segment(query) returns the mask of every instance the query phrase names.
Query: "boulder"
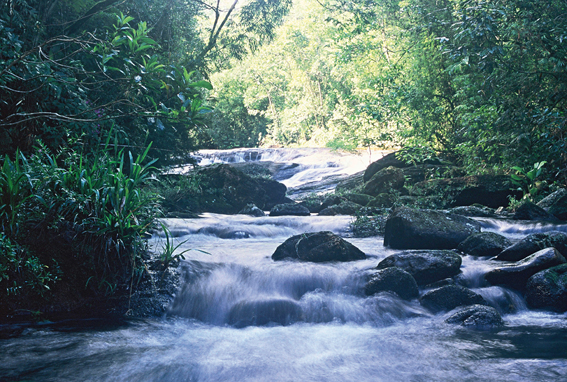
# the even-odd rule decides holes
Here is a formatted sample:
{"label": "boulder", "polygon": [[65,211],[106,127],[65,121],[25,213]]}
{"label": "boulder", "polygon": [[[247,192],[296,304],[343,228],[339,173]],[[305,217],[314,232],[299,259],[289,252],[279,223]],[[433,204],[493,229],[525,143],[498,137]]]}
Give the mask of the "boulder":
{"label": "boulder", "polygon": [[370,200],[367,204],[368,207],[385,208],[389,208],[393,206],[396,200],[396,198],[394,195],[386,193],[381,193],[376,196]]}
{"label": "boulder", "polygon": [[529,278],[526,287],[526,301],[531,308],[538,309],[550,309],[559,312],[563,312],[567,311],[567,264],[562,264],[537,273]]}
{"label": "boulder", "polygon": [[402,299],[410,300],[419,296],[418,286],[414,278],[407,272],[397,267],[391,267],[376,271],[371,277],[365,288],[366,295],[372,295],[384,291],[394,292]]}
{"label": "boulder", "polygon": [[269,216],[284,216],[288,215],[297,216],[310,216],[310,210],[305,207],[299,204],[293,203],[287,203],[285,204],[279,204],[274,206],[270,211]]}
{"label": "boulder", "polygon": [[470,236],[460,243],[457,249],[462,252],[472,256],[487,257],[492,257],[497,255],[512,244],[506,237],[492,232],[479,232],[481,233],[476,233]]}
{"label": "boulder", "polygon": [[522,198],[522,191],[517,191],[509,175],[479,175],[477,176],[460,177],[447,179],[438,179],[416,183],[412,190],[412,195],[417,196],[427,196],[439,194],[446,200],[446,207],[465,206],[472,205],[476,203],[493,208],[497,208],[501,206],[507,206],[509,203],[509,197]]}
{"label": "boulder", "polygon": [[324,209],[332,206],[337,205],[347,200],[343,197],[339,195],[333,194],[328,194],[324,196],[324,197],[321,204],[322,209]]}
{"label": "boulder", "polygon": [[494,269],[485,274],[485,278],[491,285],[502,285],[523,291],[529,278],[540,271],[562,264],[566,262],[565,258],[554,248],[545,248],[511,265],[506,266]]}
{"label": "boulder", "polygon": [[245,301],[237,304],[229,311],[228,322],[229,324],[238,328],[250,326],[262,326],[270,324],[288,325],[300,320],[302,315],[302,310],[298,303],[294,301],[286,299],[267,299],[269,300]]}
{"label": "boulder", "polygon": [[482,329],[484,330],[502,327],[504,323],[501,316],[495,308],[488,306],[475,304],[467,307],[455,313],[446,319],[445,322],[451,324],[456,324],[475,329]]}
{"label": "boulder", "polygon": [[487,303],[482,296],[465,287],[454,285],[448,285],[430,291],[424,294],[420,299],[421,304],[428,309],[434,312],[449,311],[458,307],[478,304],[483,305],[487,305]]}
{"label": "boulder", "polygon": [[548,209],[548,212],[553,215],[560,220],[565,221],[567,220],[567,195],[563,195],[562,197],[557,199]]}
{"label": "boulder", "polygon": [[460,256],[453,251],[441,250],[430,250],[426,251],[404,251],[387,257],[378,264],[377,269],[385,269],[391,267],[398,267],[411,274],[419,285],[427,285],[449,277],[455,276],[459,273],[462,260]]}
{"label": "boulder", "polygon": [[320,211],[319,214],[321,216],[347,215],[356,215],[357,211],[362,207],[360,205],[347,201],[346,201],[339,204],[328,207]]}
{"label": "boulder", "polygon": [[455,214],[470,217],[483,217],[494,218],[498,216],[492,208],[481,206],[461,206],[455,207],[450,209],[449,212]]}
{"label": "boulder", "polygon": [[567,196],[567,190],[563,188],[560,188],[547,196],[537,203],[538,206],[544,209],[548,209],[553,205],[557,203],[562,197]]}
{"label": "boulder", "polygon": [[391,166],[393,167],[400,168],[409,167],[410,165],[396,157],[396,153],[390,153],[378,160],[370,164],[365,171],[363,177],[364,182],[369,181],[375,174],[381,170]]}
{"label": "boulder", "polygon": [[256,217],[261,217],[265,216],[265,215],[264,211],[263,211],[253,204],[249,204],[244,208],[237,213],[240,214],[248,215]]}
{"label": "boulder", "polygon": [[263,198],[264,204],[262,208],[269,210],[278,204],[286,203],[289,201],[286,197],[287,188],[285,185],[274,180],[262,178],[257,178],[256,180],[265,193]]}
{"label": "boulder", "polygon": [[365,184],[363,193],[368,195],[375,196],[382,193],[390,193],[393,191],[401,189],[404,186],[405,180],[403,173],[400,169],[393,167],[387,167],[374,174],[370,180]]}
{"label": "boulder", "polygon": [[474,233],[480,232],[480,223],[462,216],[431,210],[419,210],[402,207],[395,210],[388,217],[385,228],[384,245],[392,248],[401,249],[454,249],[464,240],[469,236]]}
{"label": "boulder", "polygon": [[323,232],[307,233],[293,236],[277,247],[271,258],[276,261],[288,258],[311,262],[350,261],[365,259],[366,255],[355,246],[329,231],[321,231]]}
{"label": "boulder", "polygon": [[349,201],[353,203],[355,203],[361,206],[365,206],[373,199],[371,196],[364,194],[352,193],[350,194],[345,194],[344,197]]}
{"label": "boulder", "polygon": [[555,216],[546,211],[542,208],[531,202],[527,201],[519,206],[516,210],[514,214],[513,219],[518,220],[530,220],[549,221],[553,222],[558,220]]}
{"label": "boulder", "polygon": [[364,177],[364,172],[363,171],[356,173],[347,177],[339,182],[335,188],[335,192],[338,193],[360,192],[364,184],[363,175]]}
{"label": "boulder", "polygon": [[495,260],[508,261],[516,261],[521,260],[538,251],[547,248],[552,247],[556,248],[565,258],[567,255],[567,234],[559,231],[550,231],[552,232],[530,234],[518,242],[508,247],[498,254]]}

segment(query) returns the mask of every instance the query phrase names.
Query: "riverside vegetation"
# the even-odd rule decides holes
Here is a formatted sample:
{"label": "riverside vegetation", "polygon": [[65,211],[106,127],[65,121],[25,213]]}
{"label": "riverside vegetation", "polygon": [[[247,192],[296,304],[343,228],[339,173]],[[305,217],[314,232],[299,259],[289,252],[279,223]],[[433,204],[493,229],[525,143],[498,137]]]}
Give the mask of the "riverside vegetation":
{"label": "riverside vegetation", "polygon": [[[338,185],[334,201],[315,195],[302,206],[335,208],[325,212],[358,214],[354,230],[367,235],[383,231],[387,208],[402,206],[444,208],[482,204],[475,213],[496,213],[488,208],[510,204],[513,211],[566,186],[566,56],[563,41],[567,33],[567,10],[564,2],[432,0],[386,1],[234,1],[226,10],[218,2],[117,0],[6,0],[0,2],[0,227],[0,310],[11,314],[86,311],[100,303],[110,309],[130,298],[138,285],[152,279],[152,270],[175,263],[170,242],[162,261],[150,255],[145,239],[164,209],[179,216],[209,210],[237,213],[251,202],[266,210],[290,200],[266,172],[242,185],[240,173],[222,169],[249,192],[243,197],[230,181],[219,186],[210,175],[154,177],[166,165],[190,162],[189,153],[199,148],[316,145],[348,150],[381,146],[402,148],[386,168],[367,170],[363,177]],[[563,220],[564,206],[556,201],[540,206]]]}

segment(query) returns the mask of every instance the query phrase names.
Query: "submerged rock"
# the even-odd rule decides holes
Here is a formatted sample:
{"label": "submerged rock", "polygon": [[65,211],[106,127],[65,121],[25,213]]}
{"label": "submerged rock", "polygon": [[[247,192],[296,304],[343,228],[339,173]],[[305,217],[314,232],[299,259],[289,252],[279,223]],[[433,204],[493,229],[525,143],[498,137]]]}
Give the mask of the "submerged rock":
{"label": "submerged rock", "polygon": [[504,285],[519,290],[523,290],[529,278],[535,274],[543,270],[562,264],[566,262],[565,258],[554,248],[546,248],[535,253],[511,265],[494,269],[485,275],[486,281],[493,285]]}
{"label": "submerged rock", "polygon": [[457,248],[460,251],[472,256],[487,257],[492,257],[497,255],[512,244],[508,239],[501,235],[491,232],[480,232],[472,235],[459,244]]}
{"label": "submerged rock", "polygon": [[482,296],[465,287],[454,285],[448,285],[430,291],[424,294],[420,299],[420,303],[425,307],[434,312],[449,311],[457,307],[478,304],[483,305],[487,305],[487,303]]}
{"label": "submerged rock", "polygon": [[550,309],[559,312],[563,312],[567,311],[567,264],[562,264],[537,273],[528,279],[526,287],[526,301],[531,308],[538,309]]}
{"label": "submerged rock", "polygon": [[285,204],[279,204],[274,206],[270,211],[270,216],[284,216],[288,215],[297,216],[309,216],[311,212],[307,208],[299,204],[293,203],[287,203]]}
{"label": "submerged rock", "polygon": [[428,251],[406,251],[396,254],[388,256],[378,264],[377,269],[384,269],[392,267],[398,267],[411,274],[419,285],[427,285],[449,277],[455,276],[459,273],[462,260],[460,256],[453,251],[443,250],[430,250]]}
{"label": "submerged rock", "polygon": [[392,248],[403,249],[454,249],[464,240],[469,236],[480,231],[480,223],[462,216],[431,210],[419,210],[406,208],[402,207],[393,211],[388,218],[386,222],[384,241],[384,245]]}
{"label": "submerged rock", "polygon": [[479,329],[483,330],[497,328],[504,325],[502,318],[498,311],[492,307],[483,305],[475,305],[469,306],[455,313],[445,320],[446,323],[452,324],[456,324],[475,329]]}
{"label": "submerged rock", "polygon": [[250,326],[263,326],[271,324],[289,325],[300,320],[302,313],[301,307],[294,301],[286,299],[268,299],[270,300],[246,301],[237,304],[230,310],[228,318],[228,323],[233,326],[240,328]]}
{"label": "submerged rock", "polygon": [[364,190],[364,194],[375,196],[384,193],[390,193],[393,191],[401,189],[404,186],[405,180],[403,172],[399,169],[394,167],[387,167],[374,174],[370,180],[365,185]]}
{"label": "submerged rock", "polygon": [[396,293],[400,298],[408,300],[419,297],[419,293],[417,284],[414,278],[407,272],[397,267],[391,267],[389,268],[381,269],[374,273],[369,281],[366,285],[365,290],[366,295],[372,295],[380,292],[387,291]]}
{"label": "submerged rock", "polygon": [[355,246],[329,231],[323,231],[314,233],[306,233],[293,236],[280,245],[272,255],[272,259],[276,261],[288,258],[312,262],[326,262],[337,261],[341,262],[366,259],[366,255]]}
{"label": "submerged rock", "polygon": [[538,251],[546,248],[553,247],[557,249],[564,257],[567,256],[567,234],[559,231],[550,231],[552,232],[530,234],[518,242],[506,248],[497,255],[496,260],[507,261],[516,261],[521,260]]}

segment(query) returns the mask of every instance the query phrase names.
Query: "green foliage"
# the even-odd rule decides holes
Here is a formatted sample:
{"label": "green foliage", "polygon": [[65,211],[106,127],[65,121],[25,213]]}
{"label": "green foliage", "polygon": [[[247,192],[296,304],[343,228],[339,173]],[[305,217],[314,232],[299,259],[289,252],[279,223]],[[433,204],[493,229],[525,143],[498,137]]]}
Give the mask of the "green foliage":
{"label": "green foliage", "polygon": [[533,168],[529,169],[524,169],[518,166],[511,167],[512,170],[516,171],[516,174],[511,174],[512,182],[516,185],[522,190],[524,194],[522,199],[526,199],[528,198],[533,199],[542,187],[542,182],[538,181],[544,172],[544,166],[547,162],[543,160],[542,162],[534,163]]}

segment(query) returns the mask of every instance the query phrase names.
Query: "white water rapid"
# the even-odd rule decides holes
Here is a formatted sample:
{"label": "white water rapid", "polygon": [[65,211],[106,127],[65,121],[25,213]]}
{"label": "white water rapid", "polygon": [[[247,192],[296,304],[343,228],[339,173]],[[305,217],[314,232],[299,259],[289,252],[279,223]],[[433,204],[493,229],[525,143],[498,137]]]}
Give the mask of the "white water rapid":
{"label": "white water rapid", "polygon": [[[567,381],[567,315],[542,311],[529,311],[520,294],[504,288],[486,286],[481,276],[496,265],[492,262],[463,255],[461,283],[479,293],[502,314],[506,326],[498,330],[477,331],[443,323],[449,313],[431,314],[415,300],[407,302],[388,292],[369,297],[362,293],[367,276],[380,260],[397,251],[385,248],[381,237],[359,239],[348,237],[351,217],[253,217],[237,215],[204,214],[201,219],[164,219],[181,251],[191,249],[182,263],[183,283],[164,318],[114,323],[91,321],[38,325],[25,329],[20,335],[0,341],[0,381],[147,381],[292,382],[492,381]],[[327,230],[343,236],[368,255],[368,259],[344,263],[305,263],[293,261],[274,262],[270,258],[276,247],[293,234]],[[263,150],[255,149],[225,156],[227,162],[239,158],[276,158],[306,165],[287,180],[288,186],[298,187],[312,176],[311,170],[320,169],[321,176],[354,173],[366,167],[368,158],[358,167],[350,164],[360,161],[361,157],[333,154],[326,150]],[[531,232],[541,232],[566,226],[524,225],[483,218],[483,229],[501,233],[515,240]],[[257,304],[276,314],[273,322],[248,322],[240,317],[250,304]],[[218,161],[225,153],[202,153],[202,161]],[[150,240],[156,249],[163,245],[164,237],[158,234]],[[317,163],[304,164],[316,157],[322,159]]]}

